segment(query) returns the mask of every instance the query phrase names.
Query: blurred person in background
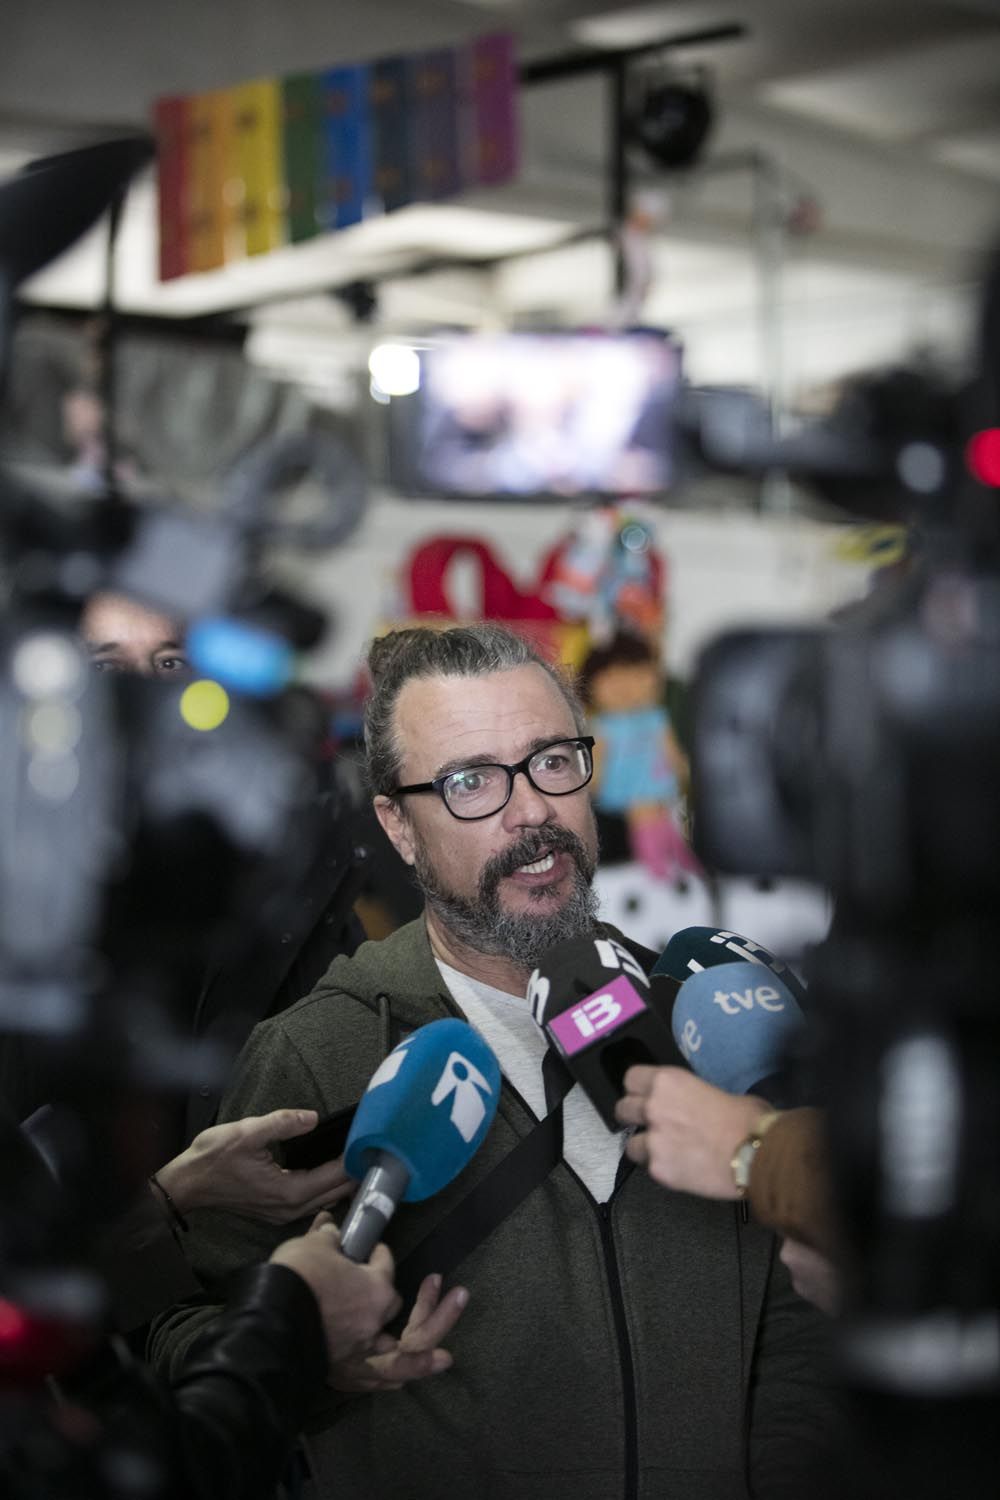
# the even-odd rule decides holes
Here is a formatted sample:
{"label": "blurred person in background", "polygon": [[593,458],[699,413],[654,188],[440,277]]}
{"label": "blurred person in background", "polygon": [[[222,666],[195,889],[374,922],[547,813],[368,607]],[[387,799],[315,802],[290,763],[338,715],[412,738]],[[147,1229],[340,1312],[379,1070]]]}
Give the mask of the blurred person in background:
{"label": "blurred person in background", "polygon": [[[278,1166],[270,1147],[315,1128],[315,1110],[282,1109],[212,1127],[222,1083],[215,1089],[195,1088],[177,1108],[150,1110],[150,1129],[155,1133],[154,1158],[163,1162],[125,1216],[110,1226],[99,1247],[99,1257],[114,1297],[116,1325],[125,1332],[144,1326],[156,1311],[201,1289],[183,1252],[188,1213],[205,1205],[259,1217],[275,1225],[286,1224],[334,1204],[354,1187],[338,1165],[328,1163],[308,1170],[287,1171]],[[305,994],[337,953],[352,952],[364,935],[352,908],[356,880],[352,852],[328,806],[317,810],[328,820],[329,834],[300,889],[284,897],[280,939],[257,934],[237,960],[222,952],[191,1001],[189,1036],[219,1042],[232,1058],[256,1022]],[[193,675],[184,646],[184,631],[174,620],[123,594],[103,590],[86,601],[79,628],[95,669],[177,682]],[[0,1101],[12,1119],[29,1122],[29,1133],[44,1144],[47,1111],[66,1061],[23,1033],[0,1036]]]}

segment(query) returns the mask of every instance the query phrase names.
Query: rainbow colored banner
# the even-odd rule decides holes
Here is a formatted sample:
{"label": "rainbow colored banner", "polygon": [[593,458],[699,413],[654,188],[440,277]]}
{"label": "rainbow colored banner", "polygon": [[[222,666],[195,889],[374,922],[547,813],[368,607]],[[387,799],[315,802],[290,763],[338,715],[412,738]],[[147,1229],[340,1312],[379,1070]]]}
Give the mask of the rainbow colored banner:
{"label": "rainbow colored banner", "polygon": [[232,88],[185,96],[163,96],[153,103],[153,124],[158,146],[159,273],[161,281],[213,269],[422,201],[441,201],[474,186],[500,184],[517,174],[519,147],[516,62],[512,37],[493,34],[460,47],[245,82]]}

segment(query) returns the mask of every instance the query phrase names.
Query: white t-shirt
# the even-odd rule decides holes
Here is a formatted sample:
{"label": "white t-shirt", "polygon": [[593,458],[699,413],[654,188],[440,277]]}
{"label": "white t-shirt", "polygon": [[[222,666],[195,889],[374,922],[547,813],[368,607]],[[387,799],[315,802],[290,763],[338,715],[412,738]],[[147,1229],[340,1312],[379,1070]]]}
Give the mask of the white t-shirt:
{"label": "white t-shirt", "polygon": [[[505,1077],[540,1120],[546,1112],[542,1066],[547,1041],[533,1019],[526,999],[477,981],[438,959],[436,964],[449,991],[468,1021],[493,1049]],[[575,1083],[564,1100],[563,1157],[598,1202],[605,1202],[612,1193],[628,1130],[609,1131],[582,1088]]]}

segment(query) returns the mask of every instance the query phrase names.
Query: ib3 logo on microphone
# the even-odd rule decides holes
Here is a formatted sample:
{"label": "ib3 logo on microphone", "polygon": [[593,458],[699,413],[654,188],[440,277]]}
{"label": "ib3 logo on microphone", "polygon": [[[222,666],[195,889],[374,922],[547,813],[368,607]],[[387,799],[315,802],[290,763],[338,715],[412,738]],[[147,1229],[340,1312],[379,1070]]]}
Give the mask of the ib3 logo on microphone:
{"label": "ib3 logo on microphone", "polygon": [[648,1008],[645,1003],[623,974],[602,990],[548,1021],[547,1029],[564,1055],[568,1057],[596,1042]]}
{"label": "ib3 logo on microphone", "polygon": [[492,1090],[487,1080],[477,1068],[456,1051],[450,1054],[440,1077],[431,1095],[431,1105],[438,1106],[452,1096],[451,1121],[466,1142],[471,1141],[480,1127],[486,1114],[486,1106],[483,1095],[492,1096]]}
{"label": "ib3 logo on microphone", "polygon": [[591,997],[569,1013],[572,1020],[583,1037],[588,1039],[612,1025],[621,1017],[622,1007],[609,992]]}

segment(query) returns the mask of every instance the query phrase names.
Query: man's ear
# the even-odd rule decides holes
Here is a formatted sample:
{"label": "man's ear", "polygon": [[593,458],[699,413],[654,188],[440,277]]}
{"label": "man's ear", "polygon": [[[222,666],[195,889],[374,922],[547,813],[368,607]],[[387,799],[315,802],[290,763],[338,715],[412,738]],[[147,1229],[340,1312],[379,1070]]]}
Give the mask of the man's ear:
{"label": "man's ear", "polygon": [[400,805],[396,800],[384,795],[378,795],[373,800],[374,809],[379,822],[391,842],[405,863],[412,866],[416,862],[410,825]]}

